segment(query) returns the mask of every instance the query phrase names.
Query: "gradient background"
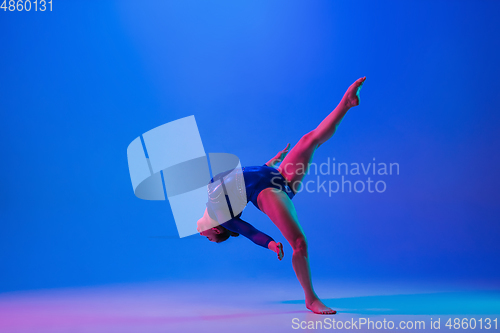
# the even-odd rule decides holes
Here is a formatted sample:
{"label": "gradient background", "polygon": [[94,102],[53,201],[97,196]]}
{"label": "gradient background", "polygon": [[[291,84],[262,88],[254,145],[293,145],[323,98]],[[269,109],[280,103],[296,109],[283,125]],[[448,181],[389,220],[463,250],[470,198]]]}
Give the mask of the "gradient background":
{"label": "gradient background", "polygon": [[[227,152],[239,156],[243,165],[261,165],[289,142],[294,145],[302,135],[314,128],[335,106],[354,79],[367,75],[360,106],[346,116],[335,137],[317,151],[314,162],[321,163],[333,158],[340,162],[398,162],[401,174],[382,178],[388,184],[386,193],[302,194],[293,199],[310,245],[311,265],[315,279],[408,280],[498,284],[500,244],[498,154],[500,148],[498,87],[500,47],[499,1],[223,1],[54,1],[54,12],[0,12],[0,111],[0,184],[0,292],[36,289],[153,281],[256,280],[271,276],[293,280],[290,246],[285,246],[285,263],[278,263],[274,255],[241,238],[216,245],[197,235],[179,240],[168,202],[143,201],[134,196],[128,172],[126,148],[133,139],[156,126],[194,114],[207,152]],[[285,240],[264,214],[249,206],[242,217],[279,240]]]}

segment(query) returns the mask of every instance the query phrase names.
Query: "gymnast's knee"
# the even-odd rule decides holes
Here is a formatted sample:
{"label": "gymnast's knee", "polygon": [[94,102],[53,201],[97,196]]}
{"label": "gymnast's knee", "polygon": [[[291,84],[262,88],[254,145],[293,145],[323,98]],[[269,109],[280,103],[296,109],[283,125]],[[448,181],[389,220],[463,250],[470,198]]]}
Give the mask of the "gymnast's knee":
{"label": "gymnast's knee", "polygon": [[307,246],[307,241],[304,235],[302,235],[294,239],[291,245],[294,252],[295,253],[296,252],[301,253],[305,255],[307,254],[307,250],[308,244]]}
{"label": "gymnast's knee", "polygon": [[308,145],[309,146],[317,146],[321,143],[318,135],[316,132],[316,130],[313,130],[302,136],[303,137],[299,140],[304,144]]}

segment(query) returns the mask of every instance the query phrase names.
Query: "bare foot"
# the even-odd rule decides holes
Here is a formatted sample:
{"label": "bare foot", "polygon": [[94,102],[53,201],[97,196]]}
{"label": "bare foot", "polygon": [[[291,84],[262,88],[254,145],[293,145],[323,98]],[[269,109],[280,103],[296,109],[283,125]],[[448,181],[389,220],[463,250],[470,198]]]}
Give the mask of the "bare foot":
{"label": "bare foot", "polygon": [[283,246],[280,242],[276,244],[276,249],[275,253],[276,252],[278,256],[279,261],[280,259],[281,261],[284,256]]}
{"label": "bare foot", "polygon": [[326,306],[320,299],[317,298],[311,302],[306,302],[306,307],[313,312],[317,314],[336,314],[336,311]]}
{"label": "bare foot", "polygon": [[344,95],[342,101],[349,107],[353,107],[359,105],[360,101],[360,99],[359,94],[363,84],[366,79],[366,76],[355,81],[348,89]]}

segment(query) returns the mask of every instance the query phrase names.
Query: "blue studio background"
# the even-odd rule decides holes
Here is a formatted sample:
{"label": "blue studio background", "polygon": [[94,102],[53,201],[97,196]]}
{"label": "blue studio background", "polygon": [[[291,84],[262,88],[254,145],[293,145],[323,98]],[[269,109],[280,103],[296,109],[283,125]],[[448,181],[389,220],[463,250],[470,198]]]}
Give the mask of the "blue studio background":
{"label": "blue studio background", "polygon": [[[280,277],[294,279],[289,245],[285,246],[285,264],[243,238],[216,245],[197,235],[179,240],[168,202],[143,201],[134,196],[128,172],[126,148],[133,139],[156,126],[194,114],[207,152],[227,152],[239,156],[243,165],[259,165],[312,129],[334,108],[349,85],[359,77],[368,76],[361,94],[361,105],[348,113],[333,139],[316,151],[315,162],[369,163],[374,161],[400,164],[399,175],[380,177],[388,184],[385,193],[301,193],[293,199],[309,242],[313,279],[367,279],[497,283],[500,277],[498,257],[500,252],[498,152],[500,147],[498,87],[500,47],[498,1],[102,1],[53,1],[53,12],[0,12],[0,127],[0,226],[0,292],[19,290],[118,283],[207,279],[260,279]],[[282,242],[278,229],[250,204],[243,217]],[[338,180],[331,174],[322,180]]]}

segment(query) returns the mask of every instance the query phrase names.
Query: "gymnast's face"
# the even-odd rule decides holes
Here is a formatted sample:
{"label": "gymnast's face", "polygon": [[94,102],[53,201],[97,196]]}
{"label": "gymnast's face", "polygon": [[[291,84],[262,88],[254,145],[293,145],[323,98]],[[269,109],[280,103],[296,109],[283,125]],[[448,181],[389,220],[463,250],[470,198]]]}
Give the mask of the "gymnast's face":
{"label": "gymnast's face", "polygon": [[200,232],[200,235],[207,237],[211,242],[215,242],[218,243],[220,242],[217,237],[217,235],[221,234],[221,232],[219,228],[217,227],[216,227]]}
{"label": "gymnast's face", "polygon": [[200,235],[207,237],[211,242],[220,243],[226,240],[230,237],[230,233],[223,227],[219,225],[216,220],[211,219],[206,209],[204,215],[204,216],[197,221],[197,229]]}

